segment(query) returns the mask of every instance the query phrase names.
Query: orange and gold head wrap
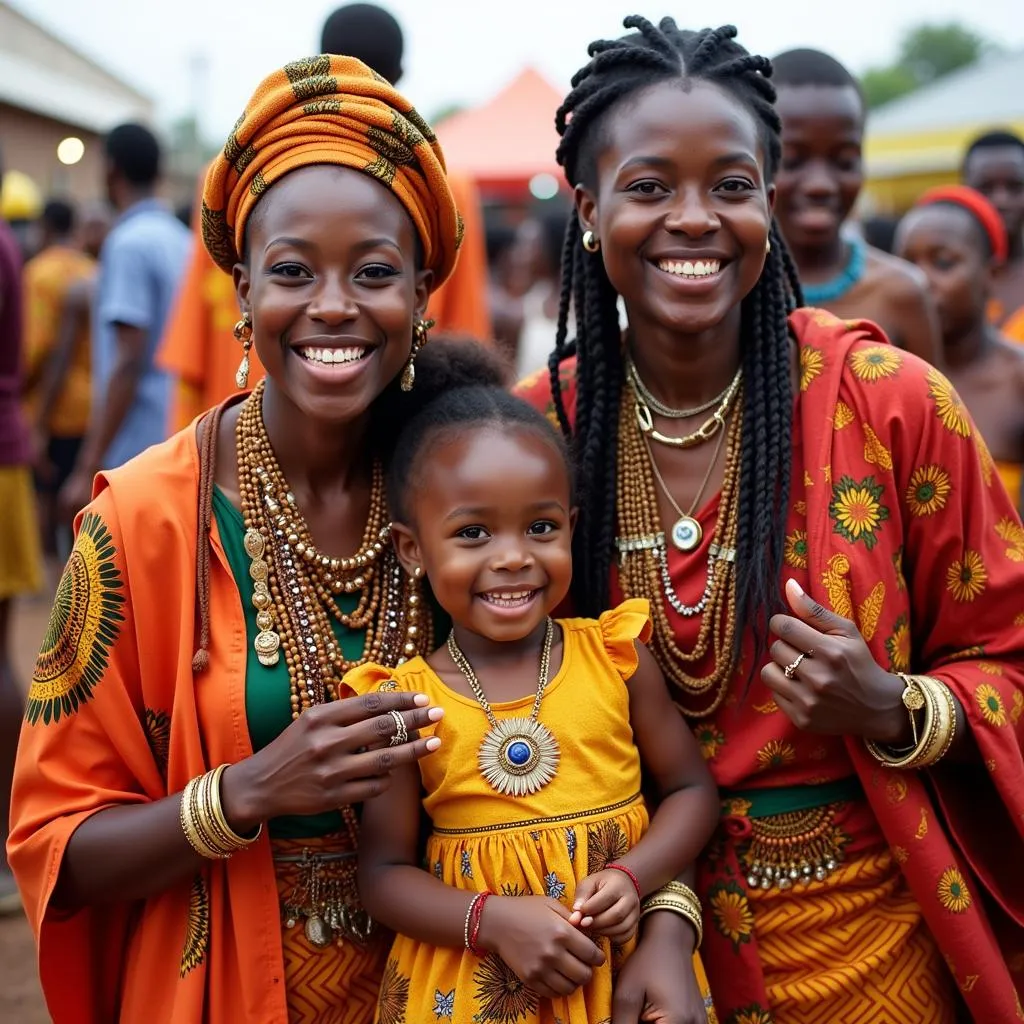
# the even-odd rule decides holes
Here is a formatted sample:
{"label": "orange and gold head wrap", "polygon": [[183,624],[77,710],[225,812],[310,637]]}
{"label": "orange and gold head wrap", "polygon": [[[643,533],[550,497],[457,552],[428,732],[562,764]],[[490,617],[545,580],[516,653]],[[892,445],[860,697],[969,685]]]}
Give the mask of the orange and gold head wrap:
{"label": "orange and gold head wrap", "polygon": [[242,256],[246,224],[260,198],[272,184],[291,171],[310,165],[334,164],[365,172],[390,189],[408,211],[423,246],[425,267],[434,271],[433,288],[439,285],[451,274],[462,237],[462,225],[447,179],[443,155],[432,129],[397,90],[356,58],[322,55],[288,64],[265,79],[256,90],[223,149],[209,169],[202,198],[202,236],[212,260],[229,273]]}

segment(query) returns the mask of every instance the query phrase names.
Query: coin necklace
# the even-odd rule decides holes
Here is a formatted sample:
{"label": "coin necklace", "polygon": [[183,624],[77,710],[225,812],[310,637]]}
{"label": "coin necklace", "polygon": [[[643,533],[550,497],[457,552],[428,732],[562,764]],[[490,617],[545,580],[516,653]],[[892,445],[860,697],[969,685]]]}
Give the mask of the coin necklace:
{"label": "coin necklace", "polygon": [[547,684],[554,630],[553,622],[548,618],[542,650],[536,695],[530,717],[514,717],[498,721],[468,660],[457,644],[453,631],[448,635],[447,648],[452,661],[462,674],[487,717],[491,727],[481,743],[478,753],[478,763],[481,774],[495,790],[505,795],[519,797],[531,795],[545,786],[556,776],[560,754],[557,741],[548,729],[538,721],[540,707]]}

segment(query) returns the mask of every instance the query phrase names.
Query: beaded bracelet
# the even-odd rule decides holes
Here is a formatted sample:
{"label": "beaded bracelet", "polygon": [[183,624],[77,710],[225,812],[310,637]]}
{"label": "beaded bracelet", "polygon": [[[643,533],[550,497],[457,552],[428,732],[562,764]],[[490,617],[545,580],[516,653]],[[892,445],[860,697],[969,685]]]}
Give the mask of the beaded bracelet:
{"label": "beaded bracelet", "polygon": [[642,900],[643,896],[638,878],[634,872],[626,866],[620,863],[608,863],[605,868],[617,870],[627,875],[631,881],[636,891],[638,899]]}
{"label": "beaded bracelet", "polygon": [[482,916],[485,904],[492,892],[485,890],[480,894],[479,899],[473,909],[473,921],[471,929],[470,944],[470,952],[477,957],[482,958],[486,957],[486,951],[481,949],[479,945],[479,938],[482,922]]}

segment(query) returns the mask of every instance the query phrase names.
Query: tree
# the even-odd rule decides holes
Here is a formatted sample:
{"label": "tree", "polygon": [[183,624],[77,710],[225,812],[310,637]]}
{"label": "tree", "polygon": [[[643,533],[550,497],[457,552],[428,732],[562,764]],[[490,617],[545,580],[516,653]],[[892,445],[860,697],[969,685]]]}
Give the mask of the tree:
{"label": "tree", "polygon": [[890,65],[868,70],[862,77],[862,85],[869,108],[876,108],[976,61],[985,54],[999,49],[996,45],[972,30],[958,23],[952,22],[939,25],[920,25],[907,32],[901,42],[897,59]]}

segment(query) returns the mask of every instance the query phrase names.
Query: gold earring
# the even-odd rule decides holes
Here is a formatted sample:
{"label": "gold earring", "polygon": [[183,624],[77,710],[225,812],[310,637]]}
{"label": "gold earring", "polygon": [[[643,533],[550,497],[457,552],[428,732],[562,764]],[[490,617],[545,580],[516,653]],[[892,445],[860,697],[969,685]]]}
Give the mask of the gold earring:
{"label": "gold earring", "polygon": [[592,230],[587,230],[583,233],[582,240],[582,245],[585,250],[590,253],[597,253],[600,249],[600,243],[595,234]]}
{"label": "gold earring", "polygon": [[421,566],[415,566],[412,573],[415,579],[419,580],[423,574],[423,570]]}
{"label": "gold earring", "polygon": [[401,390],[405,392],[411,391],[415,382],[415,359],[418,353],[427,343],[429,339],[429,331],[434,325],[435,321],[419,319],[413,325],[413,344],[409,359],[403,371],[400,383]]}
{"label": "gold earring", "polygon": [[252,346],[252,336],[253,330],[251,317],[249,313],[245,312],[242,317],[235,325],[233,329],[234,337],[243,344],[243,357],[235,376],[235,383],[241,391],[247,388],[250,367],[249,352]]}
{"label": "gold earring", "polygon": [[772,249],[771,244],[770,238],[767,238],[765,245],[765,255],[770,254]]}

